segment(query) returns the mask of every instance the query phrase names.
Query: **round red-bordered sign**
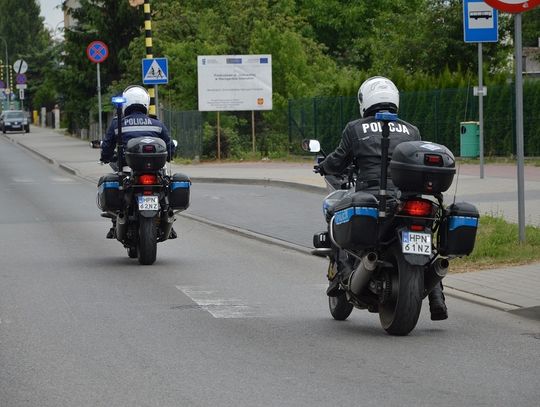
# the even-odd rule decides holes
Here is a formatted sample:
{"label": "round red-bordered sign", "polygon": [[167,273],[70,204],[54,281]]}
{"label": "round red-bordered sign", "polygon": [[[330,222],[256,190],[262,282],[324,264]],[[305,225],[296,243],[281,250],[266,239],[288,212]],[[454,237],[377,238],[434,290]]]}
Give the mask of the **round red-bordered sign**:
{"label": "round red-bordered sign", "polygon": [[87,55],[90,60],[95,63],[101,63],[105,61],[109,55],[109,51],[107,46],[104,42],[100,41],[92,41],[88,46],[86,52]]}
{"label": "round red-bordered sign", "polygon": [[540,0],[484,0],[487,4],[496,9],[501,11],[513,13],[519,13],[530,10],[539,5],[540,5]]}

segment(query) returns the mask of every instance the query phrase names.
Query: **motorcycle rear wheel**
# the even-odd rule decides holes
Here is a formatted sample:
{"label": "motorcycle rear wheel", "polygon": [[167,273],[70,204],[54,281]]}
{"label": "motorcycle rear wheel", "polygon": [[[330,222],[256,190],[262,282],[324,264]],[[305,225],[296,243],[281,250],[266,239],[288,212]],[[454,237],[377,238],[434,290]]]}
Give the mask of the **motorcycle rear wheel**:
{"label": "motorcycle rear wheel", "polygon": [[139,225],[138,254],[138,260],[141,265],[150,265],[155,262],[157,253],[157,227],[154,218],[146,218],[141,216],[139,220]]}
{"label": "motorcycle rear wheel", "polygon": [[341,321],[346,320],[350,315],[354,307],[352,304],[347,301],[346,294],[344,293],[336,297],[329,297],[329,306],[330,312],[334,319]]}
{"label": "motorcycle rear wheel", "polygon": [[418,321],[422,304],[422,297],[424,282],[424,278],[423,267],[410,265],[404,258],[400,244],[396,243],[390,248],[385,257],[385,260],[393,265],[393,267],[384,269],[383,273],[387,273],[387,282],[389,282],[391,287],[391,292],[384,301],[379,302],[379,318],[382,326],[389,335],[403,336],[408,335],[415,327]]}

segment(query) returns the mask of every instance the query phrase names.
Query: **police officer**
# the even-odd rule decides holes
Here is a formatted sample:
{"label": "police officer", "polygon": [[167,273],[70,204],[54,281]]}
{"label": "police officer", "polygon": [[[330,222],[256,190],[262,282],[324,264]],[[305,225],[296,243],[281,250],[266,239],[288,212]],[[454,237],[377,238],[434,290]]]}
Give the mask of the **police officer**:
{"label": "police officer", "polygon": [[[348,123],[343,131],[341,141],[338,147],[323,160],[315,169],[323,175],[328,174],[341,174],[353,162],[358,170],[356,190],[364,190],[368,192],[377,192],[379,188],[379,183],[381,171],[381,157],[382,125],[374,117],[377,112],[386,111],[397,114],[399,106],[399,91],[392,81],[384,77],[376,76],[370,78],[363,82],[358,91],[358,98],[361,118]],[[389,159],[397,145],[403,141],[421,140],[419,129],[409,123],[402,120],[389,123],[390,131],[389,142]],[[339,283],[347,278],[353,270],[354,259],[348,259],[346,254],[340,251],[338,258],[338,272],[330,284],[327,292],[328,296],[337,296],[342,293],[339,287]],[[430,311],[432,320],[442,320],[448,317],[441,283],[433,289],[429,295]],[[390,178],[388,179],[387,190],[395,189]]]}
{"label": "police officer", "polygon": [[[125,146],[128,140],[138,137],[143,137],[147,136],[159,138],[163,140],[167,146],[168,158],[168,162],[174,154],[175,147],[169,136],[168,131],[162,122],[147,115],[150,102],[150,97],[145,88],[135,85],[129,87],[124,90],[123,95],[125,102],[123,109],[124,116],[122,119],[122,142]],[[100,161],[104,163],[108,163],[116,160],[115,155],[115,149],[117,144],[118,126],[118,118],[114,118],[106,133],[101,145],[101,156]],[[115,238],[115,220],[113,220],[113,226],[108,232],[106,237],[110,239]],[[172,228],[170,239],[177,237],[176,232]]]}
{"label": "police officer", "polygon": [[[141,86],[134,85],[129,87],[124,90],[123,95],[126,101],[123,109],[124,116],[122,120],[122,141],[124,145],[132,138],[148,136],[160,138],[166,143],[169,159],[173,156],[175,148],[169,136],[167,128],[157,119],[151,118],[147,115],[150,99],[148,92]],[[114,152],[117,141],[118,128],[117,117],[112,122],[107,131],[101,146],[101,161],[107,163],[114,160]]]}

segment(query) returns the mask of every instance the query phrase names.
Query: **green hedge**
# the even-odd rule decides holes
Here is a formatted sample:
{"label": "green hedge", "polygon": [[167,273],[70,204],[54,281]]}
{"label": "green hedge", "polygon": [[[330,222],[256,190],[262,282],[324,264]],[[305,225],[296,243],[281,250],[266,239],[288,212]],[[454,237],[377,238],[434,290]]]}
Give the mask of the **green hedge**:
{"label": "green hedge", "polygon": [[[478,97],[473,96],[473,89],[443,89],[427,91],[401,92],[400,117],[414,124],[420,129],[423,139],[447,145],[457,156],[460,151],[460,121],[478,121]],[[347,122],[359,117],[356,97],[320,97],[308,99],[289,100],[289,140],[293,149],[304,138],[316,138],[320,140],[324,149],[330,151],[338,144],[344,127]],[[515,154],[515,96],[513,84],[489,86],[487,95],[484,99],[484,150],[486,156],[509,156]],[[540,80],[530,80],[524,82],[524,147],[526,156],[540,156]]]}

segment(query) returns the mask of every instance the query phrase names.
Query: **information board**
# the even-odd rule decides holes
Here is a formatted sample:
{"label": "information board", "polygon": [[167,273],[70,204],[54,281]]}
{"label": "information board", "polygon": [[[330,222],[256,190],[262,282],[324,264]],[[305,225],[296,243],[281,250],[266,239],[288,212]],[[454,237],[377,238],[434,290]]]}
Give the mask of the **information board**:
{"label": "information board", "polygon": [[198,105],[200,111],[227,111],[272,110],[272,62],[271,55],[220,55],[218,56],[198,56]]}

